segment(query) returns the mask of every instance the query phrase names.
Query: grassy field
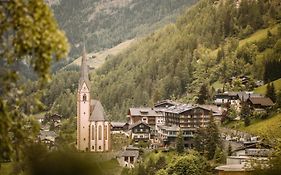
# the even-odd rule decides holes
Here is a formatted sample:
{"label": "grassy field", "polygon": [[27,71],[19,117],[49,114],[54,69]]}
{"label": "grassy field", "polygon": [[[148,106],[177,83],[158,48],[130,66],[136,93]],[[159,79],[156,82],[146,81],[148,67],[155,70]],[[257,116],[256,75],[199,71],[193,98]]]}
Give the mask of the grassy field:
{"label": "grassy field", "polygon": [[[267,84],[264,85],[259,87],[254,90],[255,93],[264,94],[266,94],[266,88]],[[274,86],[276,91],[277,92],[281,90],[281,77],[280,79],[273,81]]]}
{"label": "grassy field", "polygon": [[259,135],[263,137],[270,138],[281,138],[281,113],[279,113],[265,120],[254,120],[250,126],[246,127],[244,125],[243,121],[236,121],[231,123],[226,126],[229,128],[230,128],[242,131],[256,135]]}
{"label": "grassy field", "polygon": [[239,47],[240,47],[246,44],[247,43],[252,43],[258,41],[259,41],[266,38],[267,37],[267,33],[269,30],[272,34],[276,34],[277,32],[277,31],[279,24],[277,24],[272,27],[264,29],[259,30],[254,33],[247,38],[239,41]]}
{"label": "grassy field", "polygon": [[223,84],[221,82],[217,81],[213,83],[212,86],[215,90],[222,89],[223,89]]}

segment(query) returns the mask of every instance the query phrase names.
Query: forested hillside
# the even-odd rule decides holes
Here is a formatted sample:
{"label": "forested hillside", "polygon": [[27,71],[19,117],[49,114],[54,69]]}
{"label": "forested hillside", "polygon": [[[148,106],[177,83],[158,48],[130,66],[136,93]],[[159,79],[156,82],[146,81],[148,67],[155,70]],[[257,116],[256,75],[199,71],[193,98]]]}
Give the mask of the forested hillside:
{"label": "forested hillside", "polygon": [[[281,29],[280,25],[281,15],[281,6],[279,0],[242,0],[240,4],[232,0],[202,0],[193,7],[184,12],[177,20],[175,24],[168,25],[145,38],[130,48],[128,51],[108,60],[104,66],[92,75],[92,91],[96,98],[100,99],[112,118],[117,119],[125,119],[126,111],[130,106],[143,106],[167,98],[175,98],[185,101],[196,101],[200,89],[207,89],[207,102],[214,92],[213,83],[224,84],[224,90],[253,90],[255,80],[265,80],[265,82],[271,81],[281,77],[280,73],[278,68],[271,68],[281,64]],[[250,79],[247,84],[243,84],[239,78],[234,78],[229,84],[229,79],[241,76],[248,76]]]}
{"label": "forested hillside", "polygon": [[61,28],[65,31],[71,45],[72,46],[70,56],[75,58],[79,56],[81,49],[81,43],[86,39],[88,51],[99,51],[103,49],[110,48],[128,39],[129,39],[146,34],[167,23],[173,21],[178,13],[185,7],[195,3],[198,0],[85,0],[81,1],[73,0],[60,0],[59,3],[51,6],[53,8],[55,16]]}

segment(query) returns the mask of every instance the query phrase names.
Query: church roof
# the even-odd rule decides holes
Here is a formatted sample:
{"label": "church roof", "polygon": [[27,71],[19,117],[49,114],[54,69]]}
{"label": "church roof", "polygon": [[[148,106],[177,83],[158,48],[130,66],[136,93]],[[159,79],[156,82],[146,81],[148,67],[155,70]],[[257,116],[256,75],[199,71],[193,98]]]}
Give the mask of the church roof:
{"label": "church roof", "polygon": [[84,46],[82,54],[82,56],[81,69],[79,83],[78,90],[79,90],[82,88],[84,81],[89,89],[90,89],[89,73],[87,61],[87,55],[86,51],[85,46]]}
{"label": "church roof", "polygon": [[89,119],[91,121],[106,121],[107,119],[102,105],[100,101],[96,100],[92,100],[91,102],[93,106],[93,110],[91,115]]}

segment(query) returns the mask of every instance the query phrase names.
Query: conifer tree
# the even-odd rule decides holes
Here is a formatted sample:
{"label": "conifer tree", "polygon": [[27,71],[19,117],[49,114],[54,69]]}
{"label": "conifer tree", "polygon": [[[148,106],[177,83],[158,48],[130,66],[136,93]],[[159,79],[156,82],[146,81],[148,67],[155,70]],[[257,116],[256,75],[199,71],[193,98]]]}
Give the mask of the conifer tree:
{"label": "conifer tree", "polygon": [[206,100],[208,99],[209,95],[208,89],[206,84],[202,84],[199,91],[197,102],[199,104],[205,104]]}
{"label": "conifer tree", "polygon": [[267,87],[266,85],[267,90],[266,93],[266,97],[270,98],[274,103],[276,100],[275,88],[273,83],[268,83]]}
{"label": "conifer tree", "polygon": [[218,128],[215,122],[214,121],[213,116],[211,116],[210,121],[206,129],[206,137],[207,135],[206,141],[207,157],[209,160],[213,159],[215,154],[216,148],[220,148],[222,147]]}
{"label": "conifer tree", "polygon": [[180,154],[184,152],[184,140],[182,131],[180,131],[177,136],[176,143],[176,151]]}

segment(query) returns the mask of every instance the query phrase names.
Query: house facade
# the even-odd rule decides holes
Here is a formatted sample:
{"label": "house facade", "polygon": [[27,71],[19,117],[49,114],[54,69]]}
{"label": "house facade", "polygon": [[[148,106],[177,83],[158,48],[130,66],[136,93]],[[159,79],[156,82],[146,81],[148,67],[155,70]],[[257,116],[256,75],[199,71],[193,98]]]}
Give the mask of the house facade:
{"label": "house facade", "polygon": [[151,138],[151,130],[150,126],[146,123],[140,121],[132,125],[130,125],[129,129],[132,140],[136,143],[141,142],[139,141],[148,142]]}

